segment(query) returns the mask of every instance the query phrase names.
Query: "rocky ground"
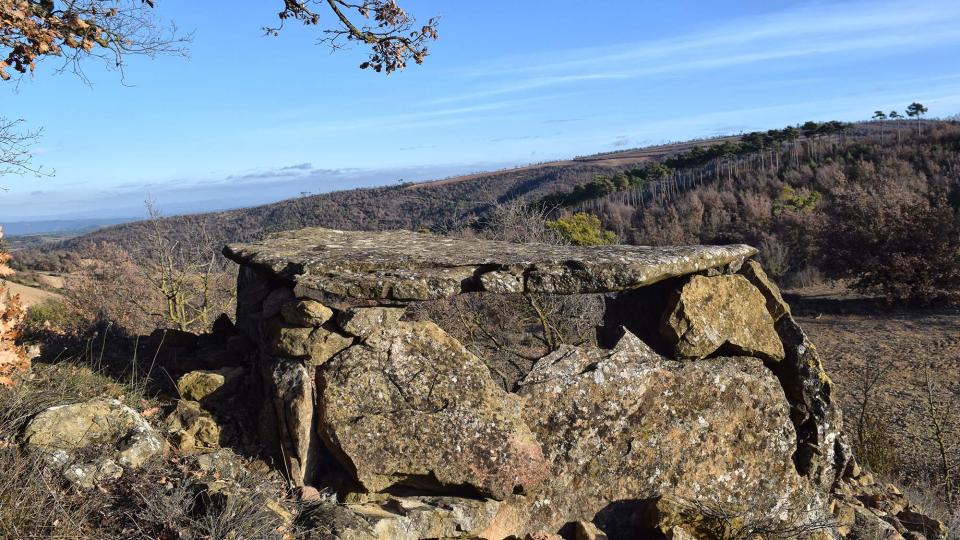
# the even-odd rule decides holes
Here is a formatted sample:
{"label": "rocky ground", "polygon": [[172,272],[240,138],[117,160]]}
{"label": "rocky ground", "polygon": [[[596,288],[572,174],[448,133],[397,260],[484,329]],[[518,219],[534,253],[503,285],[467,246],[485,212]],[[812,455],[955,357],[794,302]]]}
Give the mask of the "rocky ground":
{"label": "rocky ground", "polygon": [[[158,330],[148,338],[120,335],[106,325],[84,343],[41,326],[26,339],[42,341],[43,353],[0,401],[0,537],[208,539],[363,539],[488,538],[565,539],[612,538],[839,539],[948,539],[944,525],[930,518],[917,497],[886,482],[885,474],[937,494],[924,474],[935,470],[928,426],[938,425],[952,438],[960,312],[863,314],[865,299],[797,298],[794,309],[820,346],[814,347],[800,331],[781,296],[754,260],[727,267],[726,253],[613,250],[593,258],[572,250],[514,254],[522,264],[491,261],[505,253],[492,243],[489,258],[475,266],[459,264],[460,245],[429,245],[429,236],[406,239],[426,247],[390,270],[372,238],[358,234],[352,245],[339,239],[278,254],[265,249],[245,257],[236,326],[224,315],[203,335]],[[566,343],[537,289],[530,298],[552,352],[521,368],[519,378],[494,378],[496,362],[470,351],[443,318],[427,321],[444,310],[407,313],[404,302],[516,292],[515,287],[606,294],[602,326],[621,330],[608,345]],[[262,274],[268,265],[280,272],[333,261],[339,248],[352,265],[309,274],[292,289],[288,280]],[[848,426],[868,425],[867,437],[840,435],[837,401],[844,406]],[[856,399],[861,376],[870,381],[867,407]],[[661,271],[673,276],[645,288],[633,288]],[[870,473],[854,461],[845,440],[852,441]],[[821,366],[818,352],[826,361],[839,390]],[[434,267],[441,246],[452,254]],[[357,267],[358,257],[372,265],[373,274]],[[470,319],[459,304],[452,311]]]}

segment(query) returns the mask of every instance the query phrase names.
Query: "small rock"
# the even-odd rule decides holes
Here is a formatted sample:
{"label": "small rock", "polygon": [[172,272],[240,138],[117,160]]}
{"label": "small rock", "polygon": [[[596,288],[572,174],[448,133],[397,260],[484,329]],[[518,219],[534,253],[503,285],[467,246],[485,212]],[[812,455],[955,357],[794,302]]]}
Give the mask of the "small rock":
{"label": "small rock", "polygon": [[274,331],[272,341],[274,352],[279,355],[290,358],[307,360],[309,365],[319,366],[353,343],[352,339],[321,327],[315,328],[308,328],[280,325]]}
{"label": "small rock", "polygon": [[117,479],[121,477],[124,469],[111,459],[103,459],[96,462],[72,465],[64,469],[63,476],[73,485],[82,489],[89,489],[102,482]]}
{"label": "small rock", "polygon": [[205,410],[195,401],[179,400],[175,409],[165,420],[168,437],[175,448],[182,453],[191,453],[218,448],[219,446],[221,429],[210,413]]}
{"label": "small rock", "polygon": [[853,506],[852,508],[854,512],[854,522],[847,536],[848,540],[899,540],[903,537],[898,533],[894,527],[885,521],[874,512],[866,508]]}
{"label": "small rock", "polygon": [[592,522],[578,521],[575,526],[575,536],[576,540],[608,540],[608,536],[597,528]]}
{"label": "small rock", "polygon": [[94,478],[97,469],[95,465],[91,463],[72,465],[63,470],[63,476],[72,484],[83,489],[88,489],[94,486]]}
{"label": "small rock", "polygon": [[305,485],[299,487],[294,490],[298,500],[302,502],[314,502],[322,500],[324,499],[320,492],[314,487]]}
{"label": "small rock", "polygon": [[526,535],[524,540],[563,540],[562,536],[558,534],[542,531],[540,532],[531,533]]}
{"label": "small rock", "polygon": [[182,376],[177,382],[177,388],[181,399],[191,401],[205,401],[212,398],[221,398],[230,393],[238,387],[244,372],[242,368],[236,367],[234,368],[223,368],[213,371],[198,370],[190,372]]}
{"label": "small rock", "polygon": [[237,457],[231,449],[222,448],[212,452],[204,453],[195,457],[195,461],[198,469],[205,473],[223,478],[235,478],[241,467],[237,462]]}
{"label": "small rock", "polygon": [[924,514],[920,508],[911,505],[897,514],[899,520],[907,530],[921,534],[931,539],[942,539],[947,538],[949,531],[945,524]]}
{"label": "small rock", "polygon": [[332,310],[319,302],[307,299],[287,303],[282,306],[281,311],[281,315],[286,322],[292,325],[307,327],[316,327],[322,325],[332,318],[333,314]]}
{"label": "small rock", "polygon": [[416,540],[432,538],[495,538],[484,531],[496,515],[500,505],[496,501],[443,496],[425,496],[395,497],[391,496],[380,502],[341,505],[337,511],[325,503],[315,505],[311,518],[315,525],[334,533],[333,538],[375,540]]}
{"label": "small rock", "polygon": [[734,353],[778,361],[784,359],[784,347],[774,327],[774,320],[766,306],[766,301],[760,291],[741,275],[726,275],[707,277],[694,275],[676,295],[661,325],[661,333],[674,345],[676,358],[694,360],[705,358],[726,346]]}

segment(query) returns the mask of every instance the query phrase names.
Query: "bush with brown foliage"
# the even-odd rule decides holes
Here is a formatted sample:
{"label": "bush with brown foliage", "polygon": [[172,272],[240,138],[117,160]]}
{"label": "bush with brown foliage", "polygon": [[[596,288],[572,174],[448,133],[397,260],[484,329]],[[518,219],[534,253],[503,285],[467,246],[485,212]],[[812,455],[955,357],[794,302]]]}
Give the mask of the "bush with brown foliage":
{"label": "bush with brown foliage", "polygon": [[836,197],[822,239],[823,265],[833,276],[852,279],[854,288],[879,295],[891,300],[923,305],[960,302],[960,212],[949,204],[944,196],[929,196],[906,189],[894,179],[886,179],[873,186],[853,186]]}
{"label": "bush with brown foliage", "polygon": [[[0,387],[14,385],[17,377],[27,372],[31,365],[23,348],[16,343],[25,315],[18,296],[9,294],[7,288],[0,280]],[[11,269],[7,266],[10,256],[0,243],[0,279],[13,273]],[[2,228],[0,228],[0,242],[2,242],[3,234]]]}

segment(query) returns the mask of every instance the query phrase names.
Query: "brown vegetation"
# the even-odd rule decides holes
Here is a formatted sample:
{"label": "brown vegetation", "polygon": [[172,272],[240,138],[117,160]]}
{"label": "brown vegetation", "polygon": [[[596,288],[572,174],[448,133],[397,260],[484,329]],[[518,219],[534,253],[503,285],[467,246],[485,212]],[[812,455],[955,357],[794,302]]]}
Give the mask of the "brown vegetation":
{"label": "brown vegetation", "polygon": [[[829,313],[800,316],[799,320],[818,347],[836,384],[838,395],[845,414],[845,427],[863,465],[875,472],[927,493],[931,502],[946,509],[955,504],[958,485],[957,468],[960,463],[960,420],[956,405],[960,400],[960,317],[955,311],[904,311],[864,313],[856,308],[851,314]],[[802,309],[802,297],[793,305]]]}

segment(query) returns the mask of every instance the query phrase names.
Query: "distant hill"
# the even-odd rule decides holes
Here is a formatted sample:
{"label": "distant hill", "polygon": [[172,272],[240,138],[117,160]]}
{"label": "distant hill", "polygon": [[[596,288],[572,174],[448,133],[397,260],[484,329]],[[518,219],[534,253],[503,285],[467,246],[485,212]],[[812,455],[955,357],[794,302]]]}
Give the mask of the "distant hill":
{"label": "distant hill", "polygon": [[[195,235],[198,228],[206,231],[211,242],[220,244],[256,239],[270,232],[313,226],[320,226],[348,230],[416,229],[449,230],[482,215],[495,205],[519,199],[533,200],[589,182],[601,175],[609,175],[643,166],[648,162],[687,151],[696,146],[706,147],[737,139],[733,136],[661,145],[574,158],[485,173],[479,173],[426,182],[342,191],[302,197],[250,208],[164,218],[164,227],[172,231],[184,231],[185,237]],[[45,245],[44,250],[58,249],[71,251],[91,242],[109,242],[118,244],[135,253],[146,247],[147,222],[131,222],[103,228],[53,245]]]}
{"label": "distant hill", "polygon": [[9,236],[48,235],[80,234],[104,227],[134,221],[138,218],[88,218],[84,219],[64,219],[3,222],[4,232]]}
{"label": "distant hill", "polygon": [[[688,190],[704,188],[704,178],[718,181],[732,175],[741,177],[776,154],[831,152],[877,137],[879,130],[886,129],[888,143],[892,135],[893,125],[882,126],[871,122],[852,124],[825,122],[792,128],[639,148],[426,182],[342,191],[296,198],[250,208],[164,218],[162,225],[172,234],[193,242],[200,233],[213,245],[257,239],[270,232],[313,226],[320,226],[347,230],[428,229],[441,232],[458,228],[489,211],[494,205],[515,200],[561,202],[578,186],[588,186],[600,177],[629,176],[653,162],[670,165],[670,177],[612,193],[607,190],[585,200],[581,196],[573,209],[605,214],[611,203],[627,204],[641,212],[632,219],[641,219],[645,203],[652,197],[662,205]],[[147,247],[149,222],[139,221],[104,227],[83,235],[43,246],[43,251],[58,250],[73,251],[92,242],[108,242],[117,244],[136,254]],[[623,241],[651,241],[640,236],[620,234]],[[727,183],[717,189],[735,189],[734,184]],[[911,129],[904,125],[904,134]]]}

